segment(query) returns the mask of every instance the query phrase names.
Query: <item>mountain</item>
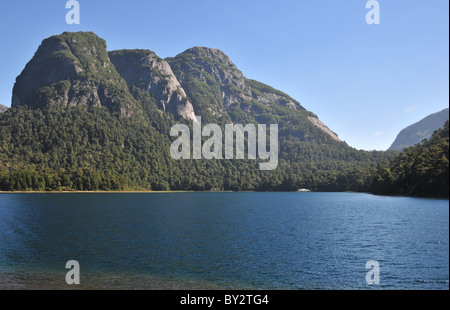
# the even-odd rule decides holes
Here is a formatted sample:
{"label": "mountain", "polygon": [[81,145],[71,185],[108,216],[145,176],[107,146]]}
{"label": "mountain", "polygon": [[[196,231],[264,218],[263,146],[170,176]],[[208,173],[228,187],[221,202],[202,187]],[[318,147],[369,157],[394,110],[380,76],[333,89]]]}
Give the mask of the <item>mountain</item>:
{"label": "mountain", "polygon": [[237,110],[249,113],[255,112],[259,115],[264,112],[265,108],[275,105],[279,105],[288,106],[294,110],[305,110],[299,103],[286,95],[273,89],[271,89],[260,83],[247,80],[243,75],[231,61],[228,56],[219,50],[203,47],[194,47],[180,54],[173,58],[169,58],[168,61],[179,80],[182,86],[186,88],[188,96],[195,102],[194,108],[205,120],[217,122],[221,120],[228,121],[232,118],[233,112]]}
{"label": "mountain", "polygon": [[297,132],[291,133],[304,140],[305,129],[314,132],[314,127],[319,129],[334,140],[340,141],[337,135],[333,132],[312,113],[308,111],[296,100],[284,93],[257,81],[246,79],[243,74],[223,51],[204,47],[195,47],[167,60],[180,83],[193,103],[194,109],[202,117],[204,121],[224,124],[228,122],[239,123],[277,123],[282,119],[291,124],[293,128],[301,126]]}
{"label": "mountain", "polygon": [[5,111],[9,108],[5,106],[1,104],[0,104],[0,113],[6,112]]}
{"label": "mountain", "polygon": [[44,40],[34,56],[16,80],[13,91],[12,107],[25,106],[41,108],[51,105],[74,106],[89,106],[106,107],[112,112],[127,116],[142,112],[142,101],[136,97],[136,91],[148,93],[160,110],[173,114],[176,120],[184,119],[193,120],[196,114],[201,116],[206,123],[260,123],[279,122],[281,117],[291,124],[291,128],[300,127],[293,134],[301,139],[305,138],[305,130],[315,132],[315,127],[336,141],[340,141],[337,135],[333,132],[312,113],[304,109],[299,102],[283,93],[257,81],[246,79],[231,61],[227,55],[220,50],[203,47],[194,47],[172,58],[165,60],[158,57],[154,52],[147,50],[124,50],[107,52],[106,42],[91,32],[66,33]]}
{"label": "mountain", "polygon": [[445,121],[449,119],[449,110],[447,107],[446,109],[428,116],[416,123],[412,125],[407,127],[400,132],[391,146],[388,150],[392,150],[401,151],[407,147],[415,145],[419,143],[424,139],[429,139],[435,130],[444,126]]}
{"label": "mountain", "polygon": [[449,197],[449,121],[447,120],[443,126],[435,131],[430,138],[417,145],[406,148],[399,154],[391,160],[386,163],[381,163],[375,175],[371,191],[376,194],[393,195],[391,194],[414,196]]}
{"label": "mountain", "polygon": [[120,51],[113,51],[109,53],[109,57],[119,73],[126,81],[128,85],[136,87],[149,93],[156,101],[158,108],[164,111],[172,114],[178,119],[182,118],[192,120],[196,119],[193,107],[184,90],[181,86],[168,63],[164,60],[158,57],[155,53],[148,50],[122,50]]}
{"label": "mountain", "polygon": [[16,80],[13,91],[12,107],[25,106],[42,108],[54,104],[66,106],[103,106],[114,112],[129,116],[136,112],[138,104],[129,91],[127,83],[119,74],[109,59],[106,47],[106,42],[93,33],[70,33],[66,32],[61,35],[51,37],[44,40],[31,60]]}
{"label": "mountain", "polygon": [[[371,173],[379,161],[389,157],[385,152],[368,152],[354,149],[346,144],[315,115],[290,96],[263,83],[246,78],[223,51],[205,47],[193,47],[173,57],[162,59],[148,49],[107,51],[106,42],[91,32],[65,33],[44,40],[33,57],[16,80],[13,90],[12,107],[0,115],[0,190],[190,190],[296,190],[300,188],[319,190],[366,190],[370,184]],[[279,157],[277,169],[270,171],[259,171],[259,160],[173,160],[170,154],[170,147],[175,138],[169,134],[173,125],[183,123],[192,128],[197,116],[202,116],[202,124],[217,123],[223,131],[226,124],[279,124]]]}

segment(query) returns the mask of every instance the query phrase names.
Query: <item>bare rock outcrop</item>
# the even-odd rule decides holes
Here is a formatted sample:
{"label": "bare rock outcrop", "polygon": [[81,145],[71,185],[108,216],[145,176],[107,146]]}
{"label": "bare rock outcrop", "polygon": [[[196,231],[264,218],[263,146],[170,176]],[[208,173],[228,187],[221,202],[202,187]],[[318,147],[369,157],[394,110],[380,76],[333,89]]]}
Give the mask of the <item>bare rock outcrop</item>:
{"label": "bare rock outcrop", "polygon": [[98,106],[105,106],[113,112],[117,112],[124,116],[129,116],[136,112],[137,104],[129,92],[127,84],[117,72],[108,57],[106,42],[91,32],[78,32],[74,33],[66,32],[60,35],[54,36],[44,40],[33,57],[16,80],[13,90],[12,101],[12,107],[25,106],[41,108],[54,104],[66,106],[75,105]]}
{"label": "bare rock outcrop", "polygon": [[331,131],[326,125],[317,118],[310,116],[309,115],[308,119],[311,123],[326,133],[335,140],[340,142],[342,141],[335,132]]}
{"label": "bare rock outcrop", "polygon": [[158,57],[155,53],[148,50],[120,50],[111,52],[109,54],[111,60],[120,74],[128,83],[146,91],[155,98],[158,108],[166,112],[171,113],[178,119],[183,118],[193,120],[195,119],[194,109],[185,92],[173,72],[168,62]]}

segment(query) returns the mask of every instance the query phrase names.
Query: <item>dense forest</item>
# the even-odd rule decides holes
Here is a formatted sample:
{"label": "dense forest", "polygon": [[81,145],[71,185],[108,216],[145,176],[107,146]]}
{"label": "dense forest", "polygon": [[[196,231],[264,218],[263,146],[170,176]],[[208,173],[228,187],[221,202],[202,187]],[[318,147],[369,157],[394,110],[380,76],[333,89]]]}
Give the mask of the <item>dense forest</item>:
{"label": "dense forest", "polygon": [[[156,113],[156,106],[150,104],[148,114],[153,116],[153,120],[149,117],[129,118],[117,117],[104,108],[72,107],[64,108],[55,106],[44,109],[12,108],[0,115],[0,191],[23,191],[36,190],[43,191],[66,190],[94,191],[101,190],[181,190],[284,191],[294,191],[300,188],[307,188],[318,191],[351,191],[372,192],[377,194],[448,197],[449,189],[449,123],[435,132],[429,140],[398,153],[356,151],[337,143],[333,145],[324,145],[319,143],[295,141],[284,136],[280,136],[280,163],[275,171],[260,171],[256,160],[187,160],[175,161],[170,157],[169,150],[173,138],[167,135],[174,120],[167,114]],[[328,158],[331,152],[335,155],[333,159]]]}
{"label": "dense forest", "polygon": [[378,161],[387,158],[383,152],[366,152],[354,150],[341,143],[327,144],[311,141],[297,141],[286,135],[280,137],[280,156],[277,170],[260,172],[257,160],[173,160],[169,154],[170,146],[174,138],[168,134],[174,121],[170,115],[158,113],[155,105],[148,104],[148,114],[133,118],[119,117],[102,107],[67,107],[53,106],[45,109],[13,108],[0,115],[0,191],[48,190],[184,190],[223,190],[290,191],[308,187],[313,190],[366,190],[370,182],[370,171],[374,171]]}
{"label": "dense forest", "polygon": [[150,96],[140,93],[147,112],[143,115],[129,118],[116,115],[103,107],[63,107],[56,105],[43,109],[32,109],[25,107],[11,108],[0,115],[0,191],[25,191],[36,190],[43,191],[66,190],[94,191],[101,190],[197,190],[201,191],[218,190],[245,191],[294,191],[300,188],[306,188],[317,191],[356,191],[380,194],[448,197],[449,151],[449,135],[448,122],[429,139],[418,145],[408,148],[401,152],[368,152],[355,150],[342,143],[331,141],[321,141],[293,139],[290,130],[282,130],[279,141],[280,149],[279,165],[275,171],[260,171],[256,160],[173,160],[169,153],[170,145],[175,138],[168,135],[171,127],[175,122],[171,115],[160,113]]}
{"label": "dense forest", "polygon": [[[305,188],[315,191],[358,191],[385,194],[444,195],[448,188],[441,179],[448,175],[448,130],[437,133],[423,145],[408,149],[401,153],[357,150],[344,143],[313,114],[288,95],[260,82],[247,79],[222,51],[203,47],[192,48],[172,58],[162,59],[149,50],[125,50],[108,52],[105,41],[90,32],[66,33],[43,40],[35,55],[17,78],[13,91],[12,107],[0,114],[0,191],[82,191],[151,190],[155,191],[178,190],[209,191],[292,191]],[[196,115],[201,116],[204,124],[211,123],[219,125],[223,132],[225,124],[279,124],[279,160],[276,170],[264,171],[259,170],[259,160],[174,160],[170,155],[170,147],[176,137],[169,136],[172,126],[180,121],[191,128]]]}
{"label": "dense forest", "polygon": [[426,139],[418,145],[407,148],[394,158],[387,162],[382,162],[379,166],[374,176],[371,191],[378,194],[419,196],[449,197],[449,121],[447,120],[443,128],[436,130],[433,134],[430,139]]}

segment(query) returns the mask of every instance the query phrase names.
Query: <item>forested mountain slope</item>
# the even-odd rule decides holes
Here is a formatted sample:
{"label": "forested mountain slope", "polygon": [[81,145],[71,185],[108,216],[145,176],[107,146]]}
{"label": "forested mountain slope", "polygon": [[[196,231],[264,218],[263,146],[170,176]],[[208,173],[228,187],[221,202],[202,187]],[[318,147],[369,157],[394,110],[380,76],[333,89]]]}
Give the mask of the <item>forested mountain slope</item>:
{"label": "forested mountain slope", "polygon": [[[302,187],[317,190],[369,190],[371,182],[371,174],[379,161],[390,156],[385,152],[368,152],[354,149],[344,142],[312,113],[288,95],[260,82],[247,79],[222,51],[203,47],[194,47],[172,58],[162,59],[149,50],[134,50],[108,51],[104,40],[89,32],[66,33],[44,40],[34,56],[17,79],[13,91],[12,107],[0,115],[0,190],[128,190],[132,189],[159,190],[295,190]],[[202,116],[203,124],[216,123],[223,129],[225,124],[279,124],[279,164],[273,171],[259,171],[258,160],[173,160],[170,155],[170,146],[176,138],[170,136],[170,127],[179,122],[192,126],[195,116]]]}

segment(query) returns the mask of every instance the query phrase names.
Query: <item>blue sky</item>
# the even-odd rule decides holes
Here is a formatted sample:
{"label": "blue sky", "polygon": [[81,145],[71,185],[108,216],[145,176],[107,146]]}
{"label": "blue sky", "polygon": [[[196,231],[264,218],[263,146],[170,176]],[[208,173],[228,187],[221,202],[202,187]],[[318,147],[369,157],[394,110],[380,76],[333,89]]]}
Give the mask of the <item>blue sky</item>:
{"label": "blue sky", "polygon": [[10,107],[12,88],[15,80],[44,38],[67,31],[92,31],[107,41],[109,50],[125,48],[140,48],[153,50],[162,58],[174,56],[193,46],[205,46],[220,49],[226,53],[247,78],[256,79],[283,91],[301,102],[304,107],[313,112],[348,144],[359,149],[384,150],[388,148],[400,130],[430,114],[449,106],[449,0],[379,0],[381,20],[379,25],[369,25],[365,22],[366,0],[276,0],[167,0],[163,1],[141,0],[116,1],[112,0],[79,0],[81,11],[81,25],[69,25],[65,23],[66,0],[15,1],[2,0],[0,4],[0,69],[0,103]]}

